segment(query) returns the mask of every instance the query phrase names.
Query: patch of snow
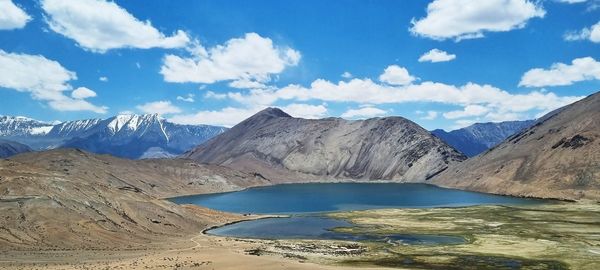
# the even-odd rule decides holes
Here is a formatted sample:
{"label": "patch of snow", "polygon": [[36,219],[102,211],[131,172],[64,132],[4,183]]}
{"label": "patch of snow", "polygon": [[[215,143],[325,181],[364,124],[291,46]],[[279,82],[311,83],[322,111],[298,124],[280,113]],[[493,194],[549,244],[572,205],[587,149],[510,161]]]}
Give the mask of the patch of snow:
{"label": "patch of snow", "polygon": [[41,127],[37,127],[31,128],[30,132],[29,133],[33,135],[44,135],[50,132],[51,129],[52,131],[53,126],[43,126]]}

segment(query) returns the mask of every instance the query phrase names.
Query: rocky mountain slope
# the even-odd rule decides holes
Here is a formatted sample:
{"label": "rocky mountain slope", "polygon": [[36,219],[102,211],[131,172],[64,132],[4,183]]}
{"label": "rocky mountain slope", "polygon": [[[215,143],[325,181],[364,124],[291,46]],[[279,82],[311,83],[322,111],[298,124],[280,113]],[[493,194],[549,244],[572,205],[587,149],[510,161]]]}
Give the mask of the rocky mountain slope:
{"label": "rocky mountain slope", "polygon": [[159,198],[167,196],[237,190],[249,186],[266,184],[264,179],[223,167],[199,164],[192,161],[172,160],[127,160],[70,149],[61,149],[42,152],[35,152],[18,155],[6,160],[0,160],[0,242],[0,250],[79,249],[131,249],[151,245],[163,245],[177,237],[196,234],[202,229],[217,223],[233,220],[239,217],[194,206],[181,206]]}
{"label": "rocky mountain slope", "polygon": [[169,122],[155,114],[148,114],[144,115],[119,115],[106,119],[91,119],[70,121],[53,125],[23,117],[9,117],[5,116],[0,118],[0,137],[16,141],[28,145],[37,150],[49,149],[65,147],[82,149],[96,153],[105,154],[134,159],[141,158],[159,158],[176,156],[217,135],[226,130],[225,128],[205,125],[180,125]]}
{"label": "rocky mountain slope", "polygon": [[317,120],[294,118],[277,108],[267,108],[237,125],[224,133],[206,142],[183,156],[203,163],[223,165],[249,172],[257,172],[270,179],[281,181],[296,181],[300,179],[380,179],[417,182],[426,180],[443,171],[449,166],[467,158],[416,124],[406,119],[399,117],[376,118],[358,121],[350,121],[338,118],[329,118]]}
{"label": "rocky mountain slope", "polygon": [[534,124],[535,120],[527,120],[525,121],[509,121],[494,123],[477,123],[467,127],[447,132],[441,129],[437,129],[430,132],[469,157],[475,156],[495,146],[503,141],[510,136]]}
{"label": "rocky mountain slope", "polygon": [[588,97],[541,118],[532,126],[510,137],[502,143],[489,151],[455,166],[435,178],[433,182],[439,185],[485,192],[525,196],[548,197],[570,199],[600,199],[600,92]]}
{"label": "rocky mountain slope", "polygon": [[11,141],[5,140],[0,139],[0,158],[5,158],[21,153],[28,152],[32,151],[32,149],[26,145]]}

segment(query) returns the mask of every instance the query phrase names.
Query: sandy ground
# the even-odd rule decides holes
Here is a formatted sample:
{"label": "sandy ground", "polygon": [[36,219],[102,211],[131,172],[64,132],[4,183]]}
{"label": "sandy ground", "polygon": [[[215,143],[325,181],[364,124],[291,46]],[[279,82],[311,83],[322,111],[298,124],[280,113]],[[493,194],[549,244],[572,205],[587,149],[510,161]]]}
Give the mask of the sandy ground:
{"label": "sandy ground", "polygon": [[249,251],[269,243],[262,241],[241,240],[200,234],[188,239],[182,239],[168,245],[170,249],[162,250],[112,251],[60,251],[4,252],[0,253],[0,269],[237,269],[343,269],[348,267],[309,263],[297,258],[285,258],[280,254],[261,254],[260,256],[248,254]]}

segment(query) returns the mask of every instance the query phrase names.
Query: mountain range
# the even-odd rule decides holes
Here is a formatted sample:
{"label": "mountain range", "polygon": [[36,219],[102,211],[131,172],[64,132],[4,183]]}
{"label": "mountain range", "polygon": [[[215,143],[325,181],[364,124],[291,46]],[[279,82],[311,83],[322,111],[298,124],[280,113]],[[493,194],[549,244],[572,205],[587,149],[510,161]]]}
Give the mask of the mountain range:
{"label": "mountain range", "polygon": [[497,145],[510,136],[534,124],[535,120],[527,120],[525,121],[508,121],[495,123],[491,122],[485,123],[477,123],[467,127],[447,132],[441,129],[437,129],[430,132],[469,157],[475,156]]}
{"label": "mountain range", "polygon": [[100,154],[109,154],[119,157],[134,159],[142,158],[171,157],[181,154],[195,146],[218,134],[223,132],[227,129],[222,127],[203,125],[181,125],[170,122],[160,117],[156,114],[147,114],[141,115],[125,114],[103,119],[91,119],[70,121],[61,123],[47,123],[24,117],[0,116],[0,138],[17,142],[27,145],[35,150],[41,150],[57,148],[77,148]]}
{"label": "mountain range", "polygon": [[309,119],[294,118],[277,108],[267,108],[185,154],[184,157],[204,163],[222,165],[248,172],[260,173],[269,179],[286,180],[315,179],[319,180],[330,179],[380,179],[402,181],[424,181],[447,169],[451,165],[463,161],[466,157],[415,123],[401,117],[390,117],[351,121],[339,118]]}
{"label": "mountain range", "polygon": [[431,181],[435,184],[450,187],[486,192],[522,196],[561,198],[566,199],[600,199],[600,92],[550,113],[536,121],[533,125],[509,137],[505,141],[484,153],[454,166]]}
{"label": "mountain range", "polygon": [[17,142],[0,139],[0,158],[5,158],[18,154],[32,151],[32,149],[26,145]]}

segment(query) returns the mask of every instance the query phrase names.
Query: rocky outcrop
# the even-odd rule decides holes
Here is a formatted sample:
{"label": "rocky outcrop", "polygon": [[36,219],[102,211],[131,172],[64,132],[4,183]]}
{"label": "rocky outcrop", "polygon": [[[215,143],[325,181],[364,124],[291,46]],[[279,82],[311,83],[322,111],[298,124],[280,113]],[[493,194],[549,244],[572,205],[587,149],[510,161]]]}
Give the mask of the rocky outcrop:
{"label": "rocky outcrop", "polygon": [[600,92],[542,117],[532,126],[510,137],[501,144],[478,156],[456,165],[434,179],[434,183],[445,186],[487,192],[523,196],[547,197],[567,199],[589,199],[600,200]]}
{"label": "rocky outcrop", "polygon": [[416,124],[406,119],[399,117],[376,118],[357,121],[350,121],[339,118],[313,119],[294,118],[277,108],[267,108],[237,125],[224,133],[206,142],[183,156],[203,163],[223,165],[249,172],[257,172],[274,181],[284,181],[340,179],[360,179],[364,180],[377,179],[418,182],[426,181],[451,165],[464,160],[464,156]]}

